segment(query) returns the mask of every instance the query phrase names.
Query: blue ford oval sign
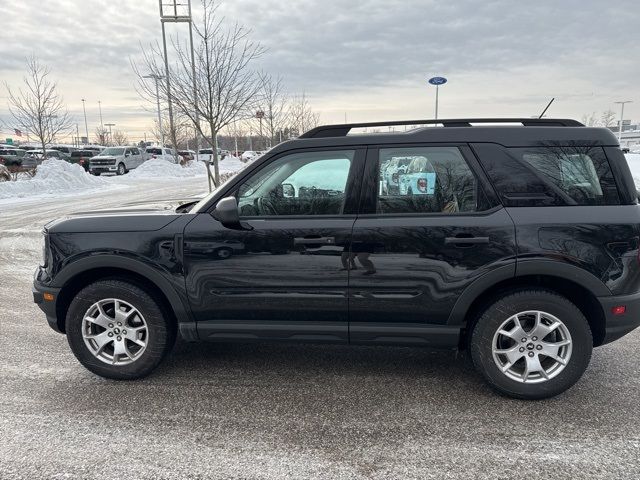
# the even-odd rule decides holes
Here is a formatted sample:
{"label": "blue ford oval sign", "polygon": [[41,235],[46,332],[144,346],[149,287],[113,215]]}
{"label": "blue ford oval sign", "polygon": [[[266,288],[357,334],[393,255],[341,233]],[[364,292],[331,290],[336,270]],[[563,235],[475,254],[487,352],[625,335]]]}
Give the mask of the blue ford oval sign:
{"label": "blue ford oval sign", "polygon": [[447,79],[443,77],[433,77],[429,79],[428,82],[433,85],[441,85],[446,83],[447,81]]}

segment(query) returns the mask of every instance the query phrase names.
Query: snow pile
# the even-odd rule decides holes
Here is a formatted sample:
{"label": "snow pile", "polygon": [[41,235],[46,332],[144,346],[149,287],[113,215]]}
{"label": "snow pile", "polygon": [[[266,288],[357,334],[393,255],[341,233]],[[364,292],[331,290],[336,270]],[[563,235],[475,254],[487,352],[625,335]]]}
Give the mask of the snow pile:
{"label": "snow pile", "polygon": [[10,181],[0,182],[0,199],[41,195],[49,195],[65,193],[74,193],[78,191],[103,187],[109,184],[104,179],[90,175],[79,165],[56,159],[49,159],[44,161],[39,165],[33,178],[23,178],[16,181]]}
{"label": "snow pile", "polygon": [[235,173],[241,170],[247,166],[247,163],[241,161],[238,157],[232,156],[226,156],[223,160],[219,161],[219,170],[221,174],[228,173]]}
{"label": "snow pile", "polygon": [[163,159],[151,159],[146,161],[128,174],[128,178],[165,178],[178,177],[182,178],[187,177],[203,176],[206,175],[206,167],[203,162],[192,161],[183,167],[179,164],[172,163]]}
{"label": "snow pile", "polygon": [[640,190],[640,154],[635,154],[631,153],[629,154],[625,154],[626,159],[630,169],[633,178],[637,188]]}

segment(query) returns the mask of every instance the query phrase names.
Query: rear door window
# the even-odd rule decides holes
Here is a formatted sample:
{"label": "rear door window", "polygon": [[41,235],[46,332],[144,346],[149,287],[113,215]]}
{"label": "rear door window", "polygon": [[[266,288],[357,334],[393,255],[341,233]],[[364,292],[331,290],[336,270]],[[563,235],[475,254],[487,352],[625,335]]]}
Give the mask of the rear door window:
{"label": "rear door window", "polygon": [[488,203],[472,170],[457,147],[414,147],[410,148],[398,148],[380,149],[378,164],[378,190],[376,212],[380,214],[440,213],[445,214],[480,211],[486,209]]}

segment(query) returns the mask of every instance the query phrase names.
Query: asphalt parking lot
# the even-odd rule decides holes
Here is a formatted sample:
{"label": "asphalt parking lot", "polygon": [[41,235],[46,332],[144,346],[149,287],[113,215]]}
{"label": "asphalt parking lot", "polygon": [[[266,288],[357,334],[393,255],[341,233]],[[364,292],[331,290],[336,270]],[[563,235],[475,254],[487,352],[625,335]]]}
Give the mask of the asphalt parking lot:
{"label": "asphalt parking lot", "polygon": [[[61,200],[1,209],[0,217],[0,388],[0,479],[74,478],[135,479],[206,478],[488,478],[640,478],[640,379],[638,363],[640,332],[635,332],[611,345],[596,349],[589,369],[581,381],[567,393],[548,401],[524,402],[500,397],[488,389],[465,356],[418,349],[308,345],[179,344],[170,357],[152,376],[142,381],[119,382],[102,379],[84,370],[71,354],[64,336],[53,333],[30,297],[31,274],[40,256],[38,233],[47,213],[87,209],[87,202]],[[172,194],[168,187],[147,192],[146,199]],[[104,197],[100,205],[112,205],[124,198]]]}

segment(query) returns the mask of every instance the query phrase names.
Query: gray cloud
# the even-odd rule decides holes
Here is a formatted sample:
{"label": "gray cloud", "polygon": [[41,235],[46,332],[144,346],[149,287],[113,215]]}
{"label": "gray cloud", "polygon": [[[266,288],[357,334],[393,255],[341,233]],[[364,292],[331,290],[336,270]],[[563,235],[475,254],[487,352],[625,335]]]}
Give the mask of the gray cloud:
{"label": "gray cloud", "polygon": [[[375,116],[395,117],[425,116],[433,103],[425,80],[432,74],[444,74],[451,79],[443,93],[444,108],[447,115],[500,114],[531,112],[553,95],[559,97],[553,113],[574,116],[607,108],[621,95],[637,100],[627,111],[640,117],[640,63],[634,51],[640,44],[640,11],[635,0],[577,0],[521,2],[506,0],[459,0],[446,2],[431,0],[368,0],[348,2],[341,0],[228,0],[220,9],[229,23],[238,21],[251,28],[254,34],[268,49],[258,65],[269,72],[281,74],[291,92],[306,91],[325,121],[339,121],[346,110],[357,120],[373,120]],[[12,29],[0,31],[0,77],[10,83],[18,83],[25,56],[33,52],[50,65],[72,110],[79,113],[79,97],[92,98],[91,115],[95,118],[98,100],[123,107],[122,122],[131,122],[137,110],[143,120],[146,114],[135,95],[129,57],[138,58],[141,42],[146,44],[159,38],[158,3],[154,0],[61,0],[54,2],[27,0],[12,5]],[[108,107],[108,115],[118,117],[116,109]]]}

